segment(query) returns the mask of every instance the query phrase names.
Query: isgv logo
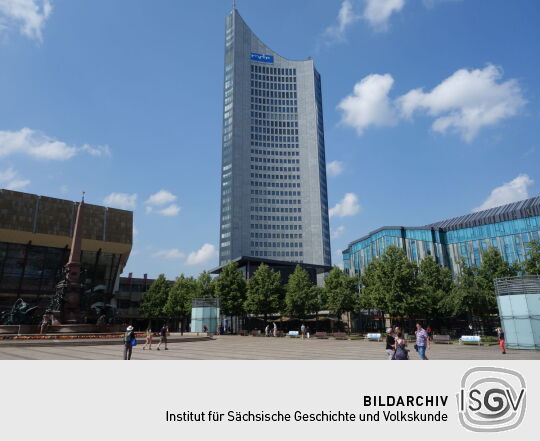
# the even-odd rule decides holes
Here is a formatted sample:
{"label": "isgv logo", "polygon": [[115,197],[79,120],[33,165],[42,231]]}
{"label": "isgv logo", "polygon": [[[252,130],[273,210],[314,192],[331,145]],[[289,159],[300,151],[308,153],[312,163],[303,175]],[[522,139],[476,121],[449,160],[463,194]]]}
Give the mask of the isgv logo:
{"label": "isgv logo", "polygon": [[476,367],[467,371],[462,379],[460,391],[457,395],[459,419],[461,424],[468,430],[476,432],[499,432],[514,429],[522,422],[525,415],[526,405],[526,388],[525,381],[522,375],[510,369],[489,367]]}

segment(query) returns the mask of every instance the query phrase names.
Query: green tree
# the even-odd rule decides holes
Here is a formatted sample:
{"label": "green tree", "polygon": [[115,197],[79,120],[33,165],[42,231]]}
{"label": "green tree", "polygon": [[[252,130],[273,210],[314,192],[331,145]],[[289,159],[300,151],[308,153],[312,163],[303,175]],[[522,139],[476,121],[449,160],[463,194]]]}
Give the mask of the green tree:
{"label": "green tree", "polygon": [[149,319],[149,326],[151,326],[152,319],[156,319],[161,317],[164,315],[163,310],[168,298],[170,290],[170,284],[166,279],[164,274],[160,274],[156,280],[151,284],[147,291],[143,294],[140,307],[140,312],[144,317]]}
{"label": "green tree", "polygon": [[532,275],[540,275],[540,240],[535,240],[527,243],[527,252],[526,259],[523,265],[526,273]]}
{"label": "green tree", "polygon": [[361,279],[362,288],[361,295],[361,308],[369,308],[378,309],[392,317],[399,315],[407,315],[411,317],[422,312],[424,303],[421,295],[419,295],[417,275],[418,268],[416,264],[408,260],[404,250],[396,246],[389,246],[380,258],[375,260],[370,263]]}
{"label": "green tree", "polygon": [[264,315],[264,321],[267,322],[267,315],[280,311],[283,305],[283,291],[281,283],[281,276],[279,272],[274,271],[264,264],[261,264],[253,275],[249,280],[247,284],[247,298],[244,305],[246,310],[251,313],[259,315]]}
{"label": "green tree", "polygon": [[203,271],[199,276],[197,280],[197,297],[202,298],[211,298],[215,297],[215,289],[213,280],[209,272]]}
{"label": "green tree", "polygon": [[197,291],[197,282],[191,277],[186,277],[182,274],[177,279],[170,291],[167,301],[164,306],[163,312],[168,318],[180,320],[180,329],[182,336],[185,325],[186,318],[190,316],[191,312],[192,304],[191,300]]}
{"label": "green tree", "polygon": [[431,317],[441,317],[444,313],[440,303],[451,294],[454,284],[451,271],[447,268],[440,267],[432,256],[426,256],[420,263],[418,272],[419,294],[422,298],[423,307],[425,314]]}
{"label": "green tree", "polygon": [[246,298],[246,283],[240,271],[238,271],[238,266],[236,262],[231,262],[224,267],[218,277],[214,281],[215,294],[219,298],[221,313],[226,316],[241,316],[245,314],[244,305]]}
{"label": "green tree", "polygon": [[325,285],[324,290],[327,296],[327,306],[331,313],[334,314],[339,322],[344,314],[348,313],[348,324],[350,330],[351,324],[350,313],[357,309],[359,305],[359,298],[356,278],[347,276],[339,267],[335,266],[325,279]]}
{"label": "green tree", "polygon": [[512,277],[517,275],[518,271],[518,264],[510,264],[504,260],[499,250],[491,246],[489,249],[482,254],[482,262],[477,272],[479,279],[479,287],[484,291],[483,295],[487,301],[486,308],[480,315],[490,314],[498,312],[495,290],[494,279],[497,278]]}
{"label": "green tree", "polygon": [[309,275],[300,265],[296,265],[294,272],[289,277],[286,287],[285,304],[286,312],[291,315],[303,319],[309,314],[318,312],[319,304],[318,291],[313,289],[313,285],[310,280]]}
{"label": "green tree", "polygon": [[460,274],[449,296],[442,300],[441,306],[446,313],[455,316],[467,314],[470,322],[473,315],[480,316],[485,314],[492,306],[492,299],[488,292],[482,279],[478,273],[479,271],[477,267],[467,265],[463,258],[460,265]]}

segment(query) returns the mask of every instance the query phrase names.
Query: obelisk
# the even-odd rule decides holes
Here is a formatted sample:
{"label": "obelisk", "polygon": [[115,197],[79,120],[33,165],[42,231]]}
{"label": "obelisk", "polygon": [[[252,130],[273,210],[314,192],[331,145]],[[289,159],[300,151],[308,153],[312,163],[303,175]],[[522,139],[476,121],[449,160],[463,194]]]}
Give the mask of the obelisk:
{"label": "obelisk", "polygon": [[80,292],[82,287],[81,282],[81,253],[82,231],[84,208],[84,191],[82,199],[78,206],[75,225],[73,232],[70,254],[68,262],[65,267],[67,284],[64,300],[64,322],[79,323],[81,318],[80,301]]}

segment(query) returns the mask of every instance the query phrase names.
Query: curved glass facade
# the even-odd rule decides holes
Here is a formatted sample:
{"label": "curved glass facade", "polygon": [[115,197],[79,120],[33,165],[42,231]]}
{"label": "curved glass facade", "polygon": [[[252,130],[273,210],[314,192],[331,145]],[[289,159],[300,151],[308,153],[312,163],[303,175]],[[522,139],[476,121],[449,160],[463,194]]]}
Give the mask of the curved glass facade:
{"label": "curved glass facade", "polygon": [[240,256],[249,256],[291,261],[330,265],[330,244],[328,214],[324,136],[320,76],[314,67],[312,60],[296,61],[285,59],[262,43],[247,26],[235,9],[226,19],[225,52],[224,102],[220,232],[220,266]]}
{"label": "curved glass facade", "polygon": [[497,248],[508,262],[523,262],[526,256],[528,242],[539,239],[540,231],[540,196],[527,200],[440,222],[423,227],[383,227],[350,244],[347,250],[343,251],[344,269],[351,274],[364,272],[369,262],[383,254],[389,245],[395,245],[404,248],[409,259],[419,263],[425,256],[432,255],[440,265],[448,267],[454,272],[458,272],[460,259],[464,258],[468,265],[480,266],[482,259],[482,253],[490,247]]}

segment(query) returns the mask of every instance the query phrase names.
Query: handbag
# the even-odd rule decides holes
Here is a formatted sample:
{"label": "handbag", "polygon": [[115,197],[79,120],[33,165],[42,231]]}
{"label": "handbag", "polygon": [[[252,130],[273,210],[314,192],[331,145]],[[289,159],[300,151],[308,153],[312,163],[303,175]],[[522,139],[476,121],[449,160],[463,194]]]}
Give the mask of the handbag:
{"label": "handbag", "polygon": [[137,345],[137,341],[135,337],[132,337],[130,341],[130,344],[132,347]]}
{"label": "handbag", "polygon": [[414,348],[418,353],[418,346],[416,343],[414,346]]}

